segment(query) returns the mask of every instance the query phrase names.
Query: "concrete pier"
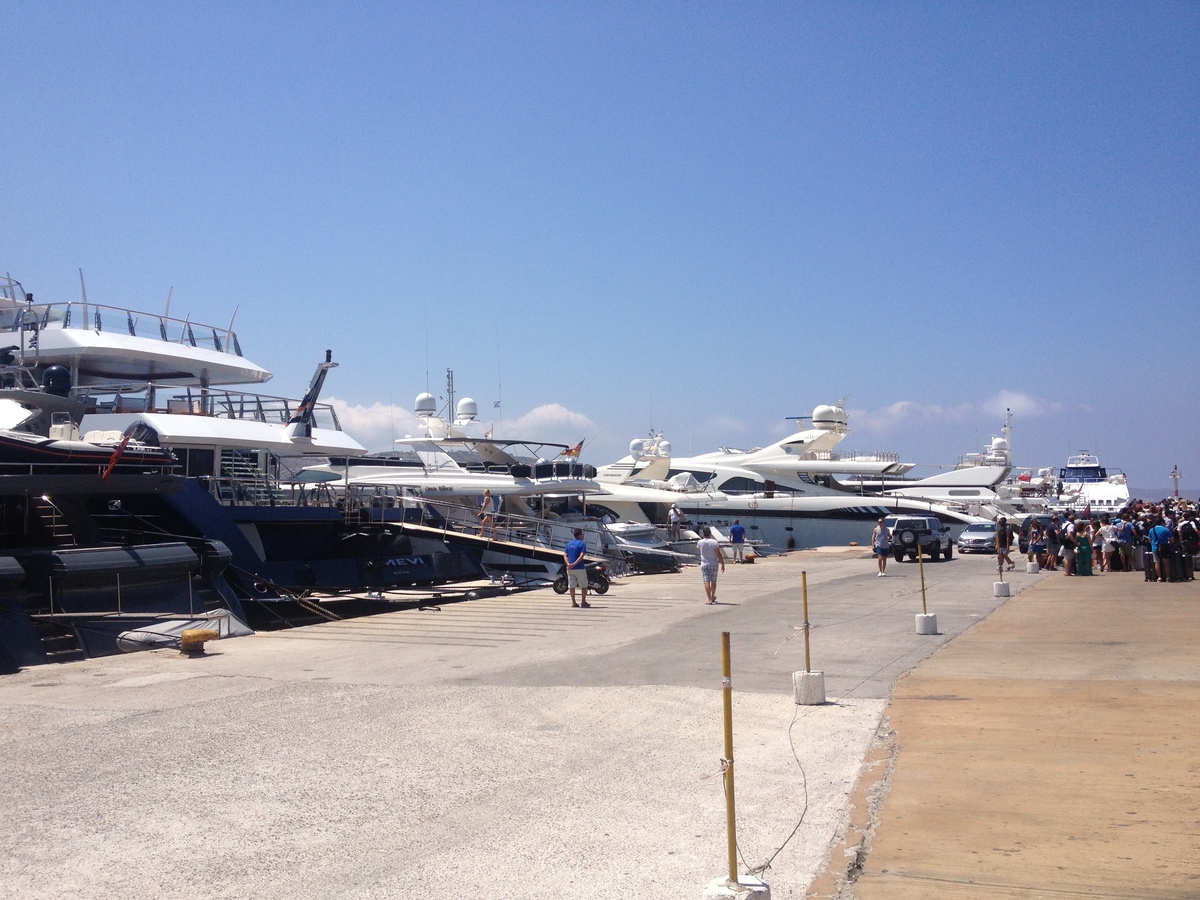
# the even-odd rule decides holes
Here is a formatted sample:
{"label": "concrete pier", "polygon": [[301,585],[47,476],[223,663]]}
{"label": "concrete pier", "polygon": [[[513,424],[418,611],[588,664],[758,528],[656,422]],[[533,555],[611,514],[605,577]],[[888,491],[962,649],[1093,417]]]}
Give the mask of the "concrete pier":
{"label": "concrete pier", "polygon": [[[1021,573],[1011,578],[1013,600],[988,597],[992,559],[960,557],[925,567],[940,634],[916,636],[912,616],[922,609],[916,565],[893,565],[883,580],[863,549],[799,552],[728,569],[719,582],[717,607],[706,606],[698,572],[622,579],[585,611],[547,590],[209,643],[204,658],[163,651],[31,669],[0,679],[0,811],[9,832],[0,873],[7,897],[164,897],[205,895],[273,897],[697,897],[726,870],[719,633],[731,631],[739,846],[749,866],[764,862],[803,824],[762,876],[774,896],[899,896],[895,884],[925,885],[954,869],[950,851],[1000,856],[998,834],[962,829],[958,840],[941,840],[936,803],[922,820],[930,836],[913,842],[913,806],[933,790],[933,775],[910,775],[904,766],[929,754],[942,780],[970,749],[932,731],[940,721],[964,742],[977,697],[1022,704],[994,731],[1019,733],[1023,722],[1059,723],[1024,752],[1062,755],[1090,775],[1121,780],[1140,820],[1155,821],[1155,804],[1196,804],[1197,786],[1180,772],[1172,794],[1134,789],[1163,755],[1132,754],[1104,777],[1109,742],[1087,742],[1092,724],[1113,730],[1121,722],[1052,714],[1059,699],[1032,695],[1056,657],[1072,684],[1196,690],[1196,661],[1167,652],[1190,639],[1185,627],[1157,618],[1170,639],[1149,647],[1143,627],[1121,630],[1114,614],[1094,609],[1077,621],[1068,611],[1111,589],[1142,617],[1151,600],[1164,615],[1199,599],[1196,585],[1147,585],[1137,574],[1071,579]],[[1161,867],[1147,857],[1109,868],[1144,869],[1143,892],[1096,896],[1156,896],[1154,884],[1194,884],[1200,852],[1192,830],[1159,831]],[[812,664],[824,673],[828,703],[798,707],[792,674],[804,668],[800,570],[808,571]],[[1093,791],[1093,816],[1109,814],[1113,838],[1134,832],[1111,791]],[[1200,702],[1180,696],[1174,725],[1154,718],[1165,754]],[[1074,856],[1065,834],[1058,863],[1082,886],[1096,870],[1094,859]],[[1036,648],[1017,624],[1000,627],[1027,606],[1035,610]],[[977,807],[967,786],[942,800],[967,815]],[[1125,705],[1131,741],[1144,712]],[[995,721],[996,706],[983,706],[977,729]],[[973,785],[1001,800],[999,782]],[[925,672],[954,683],[918,684]],[[1055,878],[1050,866],[1033,868],[1034,877]]]}

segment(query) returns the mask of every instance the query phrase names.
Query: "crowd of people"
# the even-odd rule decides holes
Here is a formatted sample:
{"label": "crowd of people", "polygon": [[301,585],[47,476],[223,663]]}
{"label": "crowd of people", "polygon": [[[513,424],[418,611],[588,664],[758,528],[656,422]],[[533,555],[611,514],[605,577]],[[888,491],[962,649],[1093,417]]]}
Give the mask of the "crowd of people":
{"label": "crowd of people", "polygon": [[[1176,497],[1156,503],[1134,502],[1114,516],[1068,513],[1052,516],[1047,524],[1031,517],[1027,533],[1027,559],[1050,571],[1061,569],[1068,576],[1088,576],[1101,572],[1134,571],[1135,547],[1152,555],[1154,576],[1161,582],[1192,576],[1184,558],[1193,558],[1200,550],[1200,522],[1196,503]],[[1003,533],[1007,535],[1006,546],[1011,543],[1012,527],[1002,519],[997,524],[997,548],[1000,553]],[[1000,564],[1004,563],[1007,554],[1001,551]]]}

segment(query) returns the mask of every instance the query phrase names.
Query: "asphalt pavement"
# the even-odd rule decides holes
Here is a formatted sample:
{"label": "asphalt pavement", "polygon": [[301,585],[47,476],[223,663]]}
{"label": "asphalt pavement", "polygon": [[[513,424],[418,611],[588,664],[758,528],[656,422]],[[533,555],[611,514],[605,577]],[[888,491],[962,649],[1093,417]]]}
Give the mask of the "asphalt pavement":
{"label": "asphalt pavement", "polygon": [[[165,650],[25,670],[0,681],[0,811],[9,833],[0,873],[7,896],[551,898],[697,897],[726,870],[725,805],[722,788],[721,632],[731,632],[738,832],[743,870],[771,862],[763,874],[775,898],[804,897],[811,886],[845,892],[865,885],[846,876],[847,847],[869,859],[863,833],[880,839],[887,812],[856,829],[864,789],[880,795],[877,771],[891,772],[896,728],[886,707],[898,678],[997,610],[992,559],[977,556],[926,565],[924,602],[918,565],[891,563],[884,579],[862,548],[802,552],[726,568],[715,607],[705,606],[698,571],[620,579],[586,611],[548,589],[220,641],[201,659]],[[799,707],[793,701],[792,673],[806,669],[801,572],[808,578],[810,665],[825,674],[827,704]],[[924,610],[938,615],[938,635],[916,635],[914,616]],[[1015,594],[1051,576],[1007,574]]]}

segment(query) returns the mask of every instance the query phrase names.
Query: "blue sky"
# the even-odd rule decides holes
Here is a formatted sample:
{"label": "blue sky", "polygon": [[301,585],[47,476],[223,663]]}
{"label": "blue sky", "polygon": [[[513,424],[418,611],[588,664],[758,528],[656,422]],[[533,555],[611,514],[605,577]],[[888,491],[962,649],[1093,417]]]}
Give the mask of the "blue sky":
{"label": "blue sky", "polygon": [[326,383],[352,433],[376,450],[412,428],[413,397],[427,388],[443,396],[446,368],[487,415],[501,398],[499,433],[585,443],[585,460],[610,462],[653,426],[683,452],[769,443],[792,428],[783,418],[847,396],[853,432],[842,448],[892,449],[911,462],[949,464],[986,443],[1012,407],[1018,465],[1060,465],[1069,451],[1092,449],[1142,487],[1165,487],[1176,463],[1193,491],[1200,482],[1195,343],[1200,319],[1200,6],[1191,3],[783,4],[2,3],[0,17],[9,53],[0,93],[7,126],[0,150],[6,224],[0,263],[41,300],[76,299],[82,267],[91,300],[159,311],[173,287],[172,312],[236,327],[246,354],[277,374],[267,390],[297,396],[327,347],[341,364]]}

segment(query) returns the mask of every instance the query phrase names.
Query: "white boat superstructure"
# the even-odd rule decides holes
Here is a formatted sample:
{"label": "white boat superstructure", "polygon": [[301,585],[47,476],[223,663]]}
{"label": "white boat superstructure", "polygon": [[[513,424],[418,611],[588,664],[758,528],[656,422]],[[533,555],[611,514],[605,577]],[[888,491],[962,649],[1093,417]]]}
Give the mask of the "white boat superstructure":
{"label": "white boat superstructure", "polygon": [[217,385],[263,383],[271,378],[271,373],[243,357],[232,323],[223,328],[170,317],[168,312],[157,314],[91,302],[86,300],[39,304],[9,275],[0,284],[0,331],[8,332],[8,350],[19,365],[41,369],[57,365],[69,371],[73,386],[137,380],[174,384]]}
{"label": "white boat superstructure", "polygon": [[[670,507],[676,504],[692,525],[707,525],[724,530],[736,519],[746,527],[749,537],[779,549],[866,542],[878,518],[895,513],[935,514],[953,528],[984,520],[959,508],[917,498],[884,496],[846,489],[831,474],[845,466],[846,459],[834,456],[831,449],[847,431],[842,407],[824,407],[814,413],[814,427],[792,435],[772,447],[747,451],[724,450],[698,457],[671,459],[669,443],[657,435],[648,441],[633,441],[630,455],[598,470],[596,480],[601,490],[586,499],[590,513],[613,516],[619,521],[647,521],[664,527]],[[883,453],[852,458],[864,469],[885,470],[900,464]]]}
{"label": "white boat superstructure", "polygon": [[[597,490],[594,468],[577,462],[566,445],[540,441],[502,440],[480,436],[476,402],[464,397],[455,404],[453,414],[438,415],[433,395],[421,394],[414,405],[425,434],[397,439],[396,445],[410,449],[417,459],[395,457],[331,458],[328,463],[307,467],[298,476],[303,482],[321,484],[336,494],[356,493],[370,499],[382,520],[406,521],[441,528],[446,539],[467,535],[494,538],[479,547],[487,570],[513,577],[519,582],[554,579],[561,561],[561,552],[579,527],[592,555],[622,558],[596,517],[586,515],[584,498]],[[484,513],[491,513],[495,528],[484,528]]]}
{"label": "white boat superstructure", "polygon": [[1084,451],[1068,457],[1067,464],[1058,471],[1057,491],[1048,505],[1055,510],[1080,510],[1088,509],[1095,514],[1106,512],[1112,514],[1117,513],[1131,502],[1126,476],[1119,470],[1111,470],[1101,465],[1099,457],[1091,452]]}

